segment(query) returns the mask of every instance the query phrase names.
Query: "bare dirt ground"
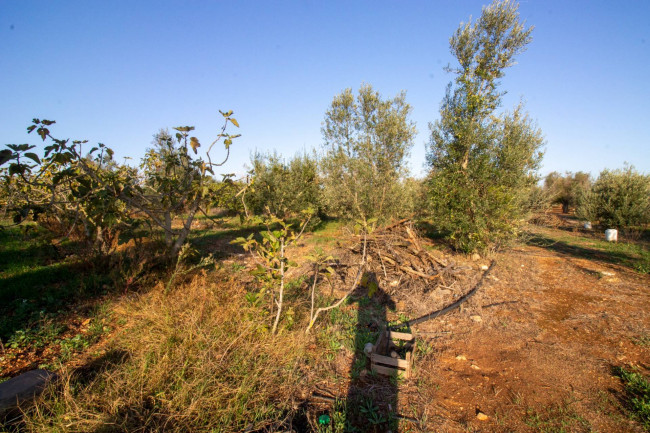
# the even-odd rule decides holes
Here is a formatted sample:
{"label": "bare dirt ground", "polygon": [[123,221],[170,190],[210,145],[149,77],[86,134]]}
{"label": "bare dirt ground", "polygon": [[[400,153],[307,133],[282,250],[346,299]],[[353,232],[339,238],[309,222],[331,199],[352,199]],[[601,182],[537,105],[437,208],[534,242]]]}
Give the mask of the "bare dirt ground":
{"label": "bare dirt ground", "polygon": [[[612,375],[612,366],[633,365],[646,369],[650,366],[650,350],[637,342],[650,330],[650,308],[649,278],[622,267],[562,255],[553,251],[527,246],[498,256],[493,281],[468,304],[467,311],[422,326],[418,329],[426,340],[426,332],[451,332],[431,341],[436,350],[418,364],[420,375],[430,377],[434,391],[421,393],[429,402],[424,404],[438,431],[464,431],[468,429],[488,431],[643,431],[622,414],[616,400],[621,391],[620,379]],[[481,422],[477,417],[478,410],[489,418]],[[470,315],[480,315],[481,322],[471,320]]]}

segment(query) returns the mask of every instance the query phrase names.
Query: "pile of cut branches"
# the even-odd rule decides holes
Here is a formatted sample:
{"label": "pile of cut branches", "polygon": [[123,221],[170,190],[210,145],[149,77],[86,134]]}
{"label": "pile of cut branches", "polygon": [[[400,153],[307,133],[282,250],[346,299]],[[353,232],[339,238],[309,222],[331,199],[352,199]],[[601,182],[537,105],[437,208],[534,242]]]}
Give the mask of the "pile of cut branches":
{"label": "pile of cut branches", "polygon": [[350,289],[354,287],[358,269],[361,261],[365,278],[376,284],[376,288],[395,302],[401,302],[403,308],[414,314],[422,313],[444,305],[463,294],[465,289],[479,272],[470,265],[458,262],[454,258],[439,251],[430,240],[420,237],[412,222],[406,218],[365,236],[361,236],[351,245],[333,254],[339,258],[332,266],[337,271],[332,282],[333,286]]}

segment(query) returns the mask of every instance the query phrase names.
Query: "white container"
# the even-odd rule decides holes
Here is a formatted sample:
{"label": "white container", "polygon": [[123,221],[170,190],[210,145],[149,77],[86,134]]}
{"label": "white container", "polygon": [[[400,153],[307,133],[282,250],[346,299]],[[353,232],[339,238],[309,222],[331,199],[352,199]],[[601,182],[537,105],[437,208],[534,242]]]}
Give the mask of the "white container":
{"label": "white container", "polygon": [[592,229],[592,223],[589,221],[588,221],[584,223],[583,227],[588,230]]}
{"label": "white container", "polygon": [[606,241],[611,242],[616,242],[617,240],[617,230],[615,229],[607,229],[605,232],[605,237]]}

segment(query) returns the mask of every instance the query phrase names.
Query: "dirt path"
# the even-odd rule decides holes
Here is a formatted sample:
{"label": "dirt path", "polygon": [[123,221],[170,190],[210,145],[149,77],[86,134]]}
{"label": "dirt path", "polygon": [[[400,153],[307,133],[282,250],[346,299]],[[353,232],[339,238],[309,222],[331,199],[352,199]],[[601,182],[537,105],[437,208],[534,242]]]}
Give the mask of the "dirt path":
{"label": "dirt path", "polygon": [[[643,430],[626,416],[619,402],[622,387],[619,379],[612,375],[612,367],[634,365],[647,370],[650,366],[650,349],[642,339],[650,333],[650,277],[641,275],[619,266],[572,257],[538,247],[526,246],[498,256],[498,264],[491,282],[469,304],[463,311],[419,326],[416,331],[435,349],[418,361],[417,379],[405,385],[400,393],[400,412],[420,411],[434,431],[586,431],[615,432]],[[477,418],[478,411],[488,416],[483,420]]]}

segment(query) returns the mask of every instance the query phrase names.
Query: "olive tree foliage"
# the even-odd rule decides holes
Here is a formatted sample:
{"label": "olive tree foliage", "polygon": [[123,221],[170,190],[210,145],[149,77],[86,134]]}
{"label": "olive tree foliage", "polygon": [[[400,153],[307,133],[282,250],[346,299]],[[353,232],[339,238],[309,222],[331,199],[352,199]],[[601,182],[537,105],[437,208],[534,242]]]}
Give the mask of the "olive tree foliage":
{"label": "olive tree foliage", "polygon": [[416,131],[415,125],[409,118],[411,107],[406,101],[404,91],[392,99],[385,100],[368,84],[361,86],[356,97],[350,88],[335,97],[326,113],[322,129],[324,154],[320,163],[323,180],[323,198],[329,213],[341,217],[366,221],[373,219],[385,220],[398,214],[401,191],[400,181],[406,174],[406,162]]}
{"label": "olive tree foliage", "polygon": [[460,25],[450,40],[451,51],[458,61],[458,67],[446,69],[457,77],[449,85],[441,107],[439,120],[429,125],[431,134],[427,150],[427,161],[430,169],[427,180],[430,215],[441,231],[447,234],[454,248],[467,252],[497,247],[506,243],[515,236],[528,214],[527,204],[537,181],[536,171],[541,163],[543,139],[542,134],[520,104],[510,112],[498,113],[504,91],[498,89],[506,68],[514,65],[516,56],[524,51],[531,38],[531,29],[519,20],[517,4],[510,1],[498,1],[484,8],[478,20]]}
{"label": "olive tree foliage", "polygon": [[579,218],[592,221],[598,221],[602,225],[608,228],[628,229],[650,223],[650,176],[640,173],[632,166],[628,166],[622,169],[602,171],[590,190],[583,191],[578,198],[578,206],[576,212]]}
{"label": "olive tree foliage", "polygon": [[544,188],[549,194],[551,198],[551,202],[561,204],[563,213],[568,213],[570,208],[576,206],[579,195],[580,196],[591,187],[591,177],[589,173],[581,172],[572,173],[568,172],[563,175],[555,171],[548,174],[544,179]]}
{"label": "olive tree foliage", "polygon": [[[287,162],[278,153],[268,154],[255,153],[251,159],[252,168],[251,172],[252,178],[246,196],[244,197],[248,210],[258,215],[266,213],[286,218],[294,217],[309,209],[316,215],[321,209],[321,189],[316,158],[306,154],[295,156]],[[318,223],[318,217],[312,217],[312,223]]]}

